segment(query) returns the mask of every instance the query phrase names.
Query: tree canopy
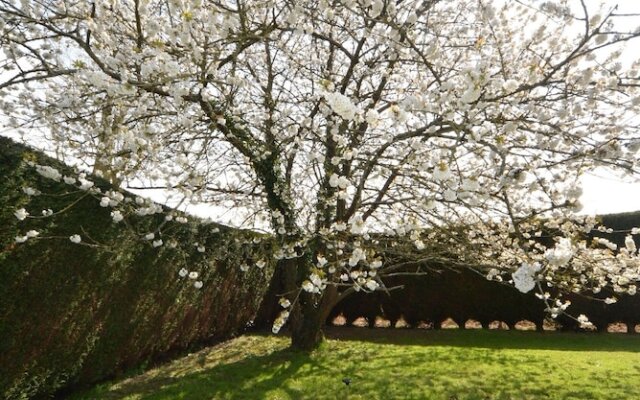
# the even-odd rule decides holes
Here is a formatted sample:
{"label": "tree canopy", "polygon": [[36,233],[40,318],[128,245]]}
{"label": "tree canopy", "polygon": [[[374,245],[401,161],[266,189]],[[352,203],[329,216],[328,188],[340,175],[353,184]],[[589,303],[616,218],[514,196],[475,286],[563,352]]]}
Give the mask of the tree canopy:
{"label": "tree canopy", "polygon": [[[0,0],[1,108],[11,125],[33,140],[37,131],[47,145],[125,188],[162,188],[190,202],[203,202],[233,209],[239,225],[270,230],[283,245],[276,257],[291,259],[291,286],[282,303],[302,317],[335,302],[337,287],[369,291],[384,289],[383,275],[399,270],[381,251],[381,237],[395,237],[416,260],[450,260],[479,267],[492,278],[512,279],[518,290],[529,291],[548,281],[566,290],[579,291],[611,285],[621,292],[634,292],[640,269],[632,233],[621,250],[604,241],[591,248],[579,234],[596,226],[594,218],[578,217],[581,174],[601,165],[632,175],[638,174],[639,61],[626,58],[625,44],[637,41],[639,29],[625,29],[615,8],[590,9],[584,1],[534,1],[498,2],[478,0],[337,0],[295,1],[133,0],[87,1],[63,0]],[[286,310],[275,326],[280,327],[290,315]],[[107,200],[119,222],[122,214]],[[565,305],[547,305],[557,313]]]}

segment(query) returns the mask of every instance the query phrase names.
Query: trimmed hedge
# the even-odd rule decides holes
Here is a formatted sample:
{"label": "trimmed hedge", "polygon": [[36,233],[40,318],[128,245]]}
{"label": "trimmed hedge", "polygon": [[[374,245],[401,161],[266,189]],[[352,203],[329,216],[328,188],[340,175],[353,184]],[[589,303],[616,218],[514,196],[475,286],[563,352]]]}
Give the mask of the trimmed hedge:
{"label": "trimmed hedge", "polygon": [[[335,306],[326,321],[329,325],[337,315],[343,314],[348,325],[361,316],[372,322],[379,316],[391,320],[392,325],[402,316],[411,326],[417,326],[420,321],[431,322],[437,329],[446,318],[451,318],[462,328],[468,319],[480,321],[485,329],[492,321],[503,321],[512,329],[520,320],[527,320],[536,324],[537,329],[542,330],[542,325],[546,316],[544,303],[536,297],[533,291],[526,294],[520,293],[513,286],[486,280],[484,276],[468,270],[455,271],[443,269],[440,273],[414,277],[397,277],[387,281],[389,286],[403,286],[403,289],[389,293],[376,293],[372,295],[361,293],[347,297]],[[640,324],[640,296],[614,293],[609,287],[597,294],[587,292],[585,296],[570,293],[563,297],[573,303],[568,312],[574,315],[586,314],[599,332],[606,332],[608,324],[622,322],[627,325],[629,333],[634,333],[635,324]],[[614,229],[609,233],[592,230],[587,237],[589,241],[595,237],[602,237],[624,248],[625,238],[631,229],[640,226],[640,211],[603,215],[598,217],[603,226]],[[578,322],[561,314],[557,319],[563,330],[579,330]],[[276,299],[265,300],[260,309],[267,313],[267,303],[274,304]],[[607,305],[603,300],[608,297],[618,297],[618,302]],[[270,317],[260,315],[256,320],[265,321]],[[266,293],[278,292],[278,287]]]}
{"label": "trimmed hedge", "polygon": [[[254,317],[275,267],[270,261],[262,270],[254,267],[243,273],[238,266],[243,263],[252,264],[259,259],[270,260],[272,242],[258,234],[209,223],[190,222],[183,224],[172,221],[163,226],[161,231],[166,244],[168,236],[177,240],[178,247],[161,246],[157,248],[140,239],[143,234],[154,230],[165,220],[162,214],[129,218],[117,225],[112,222],[109,208],[100,207],[97,199],[81,190],[40,176],[30,164],[34,163],[54,166],[66,175],[77,176],[77,172],[39,153],[0,137],[0,307],[0,398],[21,399],[48,396],[64,388],[88,384],[108,378],[172,352],[188,349],[195,344],[225,339],[241,332]],[[14,211],[24,206],[34,217],[44,209],[59,210],[76,201],[68,211],[46,219],[17,220]],[[204,288],[197,290],[189,278],[179,278],[178,271],[182,268],[199,272]],[[41,236],[18,245],[14,238],[31,229],[39,230]],[[89,243],[100,243],[106,246],[96,248],[70,243],[69,236],[78,233]],[[29,198],[21,189],[26,186],[37,188],[43,193]],[[106,182],[90,177],[103,191],[109,188]],[[205,245],[204,254],[196,250],[195,242]]]}

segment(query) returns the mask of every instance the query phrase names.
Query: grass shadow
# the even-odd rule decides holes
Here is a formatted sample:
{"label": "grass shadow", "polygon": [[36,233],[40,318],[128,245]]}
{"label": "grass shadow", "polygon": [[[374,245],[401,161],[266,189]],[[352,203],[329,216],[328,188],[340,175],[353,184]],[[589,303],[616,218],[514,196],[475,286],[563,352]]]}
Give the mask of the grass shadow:
{"label": "grass shadow", "polygon": [[[298,399],[303,394],[295,386],[284,384],[288,381],[326,373],[326,368],[319,364],[308,354],[292,351],[282,342],[284,348],[274,348],[264,354],[258,355],[265,350],[250,347],[255,343],[249,343],[237,349],[225,348],[226,343],[212,348],[224,352],[223,356],[216,355],[216,351],[206,350],[191,355],[141,375],[113,384],[104,384],[91,391],[74,395],[71,399],[146,399],[150,400],[169,399],[235,399],[262,398],[263,394],[276,390],[287,398]],[[255,335],[251,339],[265,340],[266,338]]]}

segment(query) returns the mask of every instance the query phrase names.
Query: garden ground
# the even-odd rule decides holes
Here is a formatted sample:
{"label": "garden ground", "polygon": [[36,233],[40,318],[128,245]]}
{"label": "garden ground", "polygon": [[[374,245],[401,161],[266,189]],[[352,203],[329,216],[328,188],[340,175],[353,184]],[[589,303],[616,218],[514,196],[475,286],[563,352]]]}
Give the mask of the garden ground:
{"label": "garden ground", "polygon": [[327,341],[312,354],[295,353],[287,349],[289,338],[264,334],[249,334],[186,356],[138,375],[99,385],[87,391],[73,395],[72,399],[330,399],[484,399],[640,399],[640,335],[479,330],[448,330],[327,328]]}

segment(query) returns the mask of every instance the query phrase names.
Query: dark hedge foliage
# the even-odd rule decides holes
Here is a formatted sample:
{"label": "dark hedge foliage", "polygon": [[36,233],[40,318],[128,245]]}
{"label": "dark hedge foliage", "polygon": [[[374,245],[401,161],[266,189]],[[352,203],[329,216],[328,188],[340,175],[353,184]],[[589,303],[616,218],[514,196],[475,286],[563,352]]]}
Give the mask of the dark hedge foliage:
{"label": "dark hedge foliage", "polygon": [[[512,329],[518,321],[527,320],[536,324],[537,329],[541,330],[546,315],[544,303],[535,296],[533,292],[523,294],[510,285],[486,280],[484,276],[470,270],[462,269],[458,271],[444,269],[440,272],[416,277],[397,277],[387,280],[389,287],[400,286],[404,288],[387,294],[382,292],[373,294],[359,293],[346,297],[331,310],[327,323],[331,323],[336,316],[343,315],[348,325],[361,316],[370,321],[375,321],[376,316],[383,317],[394,323],[402,316],[411,326],[417,326],[420,321],[431,323],[437,329],[446,318],[452,318],[461,328],[468,319],[479,321],[486,329],[492,321],[502,321]],[[640,296],[615,293],[609,288],[595,294],[588,291],[582,295],[570,293],[563,297],[573,303],[568,311],[574,316],[586,314],[599,332],[606,332],[609,324],[621,322],[626,324],[629,333],[634,333],[635,324],[640,324]],[[613,232],[601,232],[594,229],[584,238],[589,241],[596,237],[604,238],[622,247],[631,228],[640,227],[640,211],[598,216],[598,220],[604,227],[612,228]],[[556,320],[563,330],[579,331],[578,322],[562,314]],[[603,302],[606,297],[615,297],[619,300],[613,304]],[[257,321],[265,321],[272,316],[258,315]],[[267,313],[267,299],[261,307],[261,313]],[[272,288],[266,294],[278,292],[278,288]],[[278,280],[275,275],[271,286]],[[269,303],[274,304],[275,300],[271,299]],[[550,292],[555,293],[551,287]]]}
{"label": "dark hedge foliage", "polygon": [[[275,266],[271,262],[262,270],[252,267],[247,273],[240,270],[240,263],[252,264],[259,259],[270,260],[271,241],[255,233],[204,222],[177,223],[172,221],[162,227],[162,235],[176,239],[179,246],[154,248],[149,241],[140,240],[143,234],[154,230],[165,220],[162,214],[129,218],[117,225],[112,222],[109,207],[100,207],[98,199],[72,186],[41,177],[30,164],[52,165],[67,175],[77,176],[77,172],[43,155],[4,138],[0,138],[0,397],[10,399],[45,397],[70,386],[84,385],[111,377],[170,353],[188,349],[195,344],[225,339],[242,332],[254,317]],[[35,217],[44,209],[60,210],[73,203],[73,207],[62,213],[45,219],[28,218],[20,222],[14,215],[15,210],[24,207]],[[183,268],[199,272],[205,287],[199,290],[194,288],[192,279],[178,277],[178,271]],[[30,229],[39,230],[40,236],[20,245],[14,239]],[[102,246],[92,247],[71,243],[68,236],[78,233],[84,242]],[[40,189],[41,195],[29,197],[21,189],[26,186]],[[109,189],[107,183],[95,177],[89,177],[103,190]],[[203,253],[196,251],[195,242],[204,244],[207,250]]]}

